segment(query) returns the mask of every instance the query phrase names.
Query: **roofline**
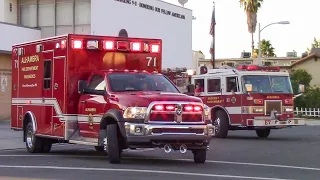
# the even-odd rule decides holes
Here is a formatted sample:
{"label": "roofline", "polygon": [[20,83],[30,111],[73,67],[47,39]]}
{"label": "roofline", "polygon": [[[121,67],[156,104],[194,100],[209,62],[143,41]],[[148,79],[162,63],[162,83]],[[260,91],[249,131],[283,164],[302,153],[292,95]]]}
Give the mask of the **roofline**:
{"label": "roofline", "polygon": [[172,4],[168,2],[166,2],[162,0],[156,0],[159,1],[163,3],[167,4],[178,7],[182,9],[188,10],[192,12],[194,10],[187,8],[183,7],[173,4]]}
{"label": "roofline", "polygon": [[10,51],[0,50],[0,54],[6,54],[11,55],[12,53],[12,51]]}
{"label": "roofline", "polygon": [[30,29],[37,30],[41,30],[41,28],[37,27],[29,27],[21,25],[10,23],[5,22],[1,21],[0,20],[0,24],[10,25],[13,26],[25,28]]}
{"label": "roofline", "polygon": [[301,63],[302,62],[303,62],[309,59],[314,57],[318,57],[316,53],[313,53],[301,59],[290,65],[291,68],[296,65]]}

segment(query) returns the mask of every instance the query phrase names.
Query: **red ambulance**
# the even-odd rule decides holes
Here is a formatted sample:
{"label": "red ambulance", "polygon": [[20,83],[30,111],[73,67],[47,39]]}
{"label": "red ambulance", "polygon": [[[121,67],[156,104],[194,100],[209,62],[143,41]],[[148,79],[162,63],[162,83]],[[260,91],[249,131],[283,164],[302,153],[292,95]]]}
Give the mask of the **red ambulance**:
{"label": "red ambulance", "polygon": [[25,131],[23,139],[29,152],[33,153],[50,152],[53,143],[66,143],[92,145],[99,151],[107,151],[109,163],[120,163],[122,150],[127,149],[160,147],[168,154],[171,150],[179,150],[182,154],[189,150],[193,152],[195,163],[204,163],[206,159],[206,153],[211,138],[215,132],[208,106],[204,105],[200,98],[182,94],[172,82],[161,74],[162,62],[162,41],[158,39],[148,39],[69,34],[15,45],[12,50],[12,118],[11,123],[12,129]]}

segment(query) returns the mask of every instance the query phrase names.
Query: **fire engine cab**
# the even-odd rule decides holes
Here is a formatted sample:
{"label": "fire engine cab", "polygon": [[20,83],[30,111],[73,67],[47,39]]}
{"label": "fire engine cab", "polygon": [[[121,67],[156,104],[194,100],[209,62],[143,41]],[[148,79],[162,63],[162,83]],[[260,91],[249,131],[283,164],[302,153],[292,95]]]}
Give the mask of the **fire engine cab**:
{"label": "fire engine cab", "polygon": [[166,153],[177,150],[184,154],[188,150],[192,151],[195,163],[204,163],[206,159],[206,153],[211,138],[214,134],[209,108],[203,104],[200,98],[186,95],[179,92],[175,85],[163,75],[158,73],[162,67],[162,41],[158,39],[148,39],[69,34],[15,45],[12,50],[12,116],[11,125],[12,129],[24,131],[23,141],[26,142],[26,148],[31,153],[50,152],[53,143],[66,143],[92,145],[98,151],[106,151],[110,163],[120,163],[123,149],[148,148],[156,147],[163,148]]}
{"label": "fire engine cab", "polygon": [[197,96],[202,98],[203,102],[211,108],[211,113],[213,122],[216,127],[216,137],[223,138],[227,137],[229,130],[255,130],[258,137],[265,138],[269,136],[271,129],[278,129],[293,126],[302,126],[307,124],[304,119],[294,118],[294,96],[288,72],[281,72],[279,67],[268,67],[253,65],[241,65],[235,68],[228,66],[215,69],[209,69],[204,66],[200,68],[200,74],[192,76],[191,83],[196,86],[188,89]]}

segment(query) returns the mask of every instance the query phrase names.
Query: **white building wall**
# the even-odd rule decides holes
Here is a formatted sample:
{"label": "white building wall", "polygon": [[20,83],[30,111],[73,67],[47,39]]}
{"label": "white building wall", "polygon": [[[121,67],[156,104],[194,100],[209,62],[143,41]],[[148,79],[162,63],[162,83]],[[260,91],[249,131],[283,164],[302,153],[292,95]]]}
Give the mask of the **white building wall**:
{"label": "white building wall", "polygon": [[41,34],[40,30],[22,27],[17,26],[15,25],[4,23],[0,23],[0,27],[1,31],[0,36],[1,41],[0,46],[0,51],[12,51],[12,45],[19,43],[35,40],[41,38]]}
{"label": "white building wall", "polygon": [[[192,68],[192,11],[188,9],[158,0],[143,0],[131,1],[109,0],[92,0],[91,11],[92,34],[99,35],[118,36],[119,31],[122,29],[126,29],[130,37],[151,38],[158,38],[163,40],[162,59],[162,68],[171,68],[180,67]],[[184,16],[185,18],[177,17],[178,14]]]}
{"label": "white building wall", "polygon": [[4,22],[4,18],[5,20],[4,16],[5,12],[4,14],[4,4],[5,4],[4,0],[1,1],[1,0],[0,1],[0,22]]}
{"label": "white building wall", "polygon": [[21,0],[21,24],[25,26],[32,27],[41,27],[42,38],[65,34],[69,33],[86,34],[90,34],[91,30],[91,0],[38,0],[38,5],[36,0]]}
{"label": "white building wall", "polygon": [[17,16],[18,12],[17,0],[3,0],[4,2],[4,10],[3,8],[4,16],[4,22],[15,24],[17,24],[17,18],[18,20]]}

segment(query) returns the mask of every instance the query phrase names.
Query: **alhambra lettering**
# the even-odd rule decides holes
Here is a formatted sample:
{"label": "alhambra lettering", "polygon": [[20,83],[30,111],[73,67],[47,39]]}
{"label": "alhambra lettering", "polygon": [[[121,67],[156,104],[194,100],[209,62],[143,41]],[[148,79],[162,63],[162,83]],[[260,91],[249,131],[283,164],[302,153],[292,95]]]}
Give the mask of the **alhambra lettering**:
{"label": "alhambra lettering", "polygon": [[129,0],[115,0],[115,1],[131,5],[142,8],[148,10],[152,11],[166,15],[181,19],[185,19],[185,15],[180,14],[175,12],[172,12],[168,10],[154,6],[144,3],[138,2],[139,1]]}

